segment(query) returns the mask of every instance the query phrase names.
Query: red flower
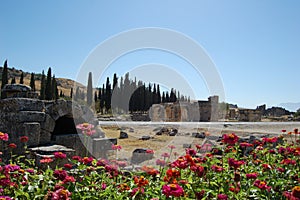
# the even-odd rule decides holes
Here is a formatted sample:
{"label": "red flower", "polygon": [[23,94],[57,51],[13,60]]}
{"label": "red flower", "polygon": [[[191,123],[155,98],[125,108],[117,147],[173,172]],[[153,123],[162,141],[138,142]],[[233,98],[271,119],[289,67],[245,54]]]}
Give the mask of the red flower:
{"label": "red flower", "polygon": [[193,156],[195,156],[197,152],[193,149],[189,148],[190,149],[186,149],[186,154]]}
{"label": "red flower", "polygon": [[238,142],[239,137],[235,134],[233,133],[229,134],[224,134],[223,137],[223,142],[226,144],[233,145]]}
{"label": "red flower", "polygon": [[86,165],[90,164],[90,162],[91,164],[94,159],[93,157],[84,157],[83,159],[82,157],[82,162]]}
{"label": "red flower", "polygon": [[292,190],[292,195],[291,193],[292,197],[295,197],[300,198],[300,186],[295,186]]}
{"label": "red flower", "polygon": [[79,156],[73,156],[72,159],[75,160],[79,161],[79,162],[83,159]]}
{"label": "red flower", "polygon": [[177,148],[173,145],[172,145],[167,146],[171,149],[174,149]]}
{"label": "red flower", "polygon": [[18,146],[14,143],[10,143],[8,146],[8,147],[13,149],[17,147]]}
{"label": "red flower", "polygon": [[58,170],[55,170],[53,174],[54,177],[62,181],[66,178],[68,174],[67,173],[65,170],[60,170],[62,169]]}
{"label": "red flower", "polygon": [[211,167],[214,172],[221,172],[225,169],[221,167],[216,165],[212,165],[212,167]]}
{"label": "red flower", "polygon": [[67,169],[72,169],[73,167],[73,165],[68,163],[63,165],[65,166],[64,167]]}
{"label": "red flower", "polygon": [[21,136],[20,139],[21,142],[26,143],[28,141],[28,137],[26,136]]}
{"label": "red flower", "polygon": [[241,144],[240,142],[240,147],[252,147],[254,145],[246,142],[242,142]]}
{"label": "red flower", "polygon": [[198,175],[200,177],[202,177],[203,176],[205,172],[204,167],[199,165],[200,164],[195,164],[197,165],[194,165],[190,167],[191,171],[192,171]]}
{"label": "red flower", "polygon": [[256,174],[258,173],[248,173],[250,174],[246,174],[247,179],[256,179],[258,175]]}
{"label": "red flower", "polygon": [[74,177],[73,176],[69,176],[67,175],[63,181],[63,184],[74,182],[76,181]]}
{"label": "red flower", "polygon": [[280,162],[280,164],[291,165],[296,165],[296,161],[289,158],[287,159],[285,159]]}
{"label": "red flower", "polygon": [[276,137],[272,137],[274,138],[262,138],[263,142],[266,143],[276,143],[278,138]]}
{"label": "red flower", "polygon": [[150,175],[155,176],[159,174],[159,171],[156,169],[152,167],[148,166],[144,166],[140,169]]}
{"label": "red flower", "polygon": [[166,175],[169,177],[176,178],[180,177],[180,171],[177,170],[173,168],[170,169],[169,168],[166,172]]}
{"label": "red flower", "polygon": [[109,162],[109,161],[105,159],[102,159],[98,160],[96,165],[99,166],[106,166]]}
{"label": "red flower", "polygon": [[268,184],[264,181],[258,180],[257,179],[254,183],[254,187],[255,186],[261,189],[262,190],[266,190],[270,191],[271,187],[266,185]]}
{"label": "red flower", "polygon": [[299,133],[297,128],[295,129],[294,130],[294,134],[298,134]]}
{"label": "red flower", "polygon": [[287,131],[284,129],[281,131],[284,133]]}
{"label": "red flower", "polygon": [[172,196],[177,197],[183,196],[184,195],[184,191],[182,187],[180,185],[176,184],[167,184],[163,186],[162,189],[162,193],[168,197]]}
{"label": "red flower", "polygon": [[141,177],[134,177],[134,182],[138,187],[142,187],[148,185],[148,183],[149,183],[147,179],[144,178],[144,176],[139,176]]}
{"label": "red flower", "polygon": [[240,167],[241,165],[245,164],[245,161],[241,161],[233,159],[234,158],[229,158],[228,160],[229,166],[234,167],[236,169]]}
{"label": "red flower", "polygon": [[65,154],[61,152],[55,152],[54,155],[55,158],[60,159],[65,159],[66,158],[66,154]]}
{"label": "red flower", "polygon": [[4,133],[0,132],[0,140],[7,141],[8,141],[9,138],[7,133]]}

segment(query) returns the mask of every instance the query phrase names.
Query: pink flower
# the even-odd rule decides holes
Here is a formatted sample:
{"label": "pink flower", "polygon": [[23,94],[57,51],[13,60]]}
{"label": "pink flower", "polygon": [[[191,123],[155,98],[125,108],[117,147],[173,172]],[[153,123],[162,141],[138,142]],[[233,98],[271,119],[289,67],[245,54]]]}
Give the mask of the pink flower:
{"label": "pink flower", "polygon": [[218,194],[217,199],[220,200],[227,200],[228,198],[229,197],[225,194]]}
{"label": "pink flower", "polygon": [[4,170],[7,171],[11,172],[18,171],[20,168],[21,167],[15,164],[9,164],[4,166]]}
{"label": "pink flower", "polygon": [[8,141],[9,137],[7,133],[4,133],[0,132],[0,140],[4,141]]}
{"label": "pink flower", "polygon": [[180,185],[176,184],[167,184],[163,186],[162,189],[162,193],[168,197],[172,196],[177,197],[183,196],[184,195],[184,191],[182,187]]}
{"label": "pink flower", "polygon": [[83,124],[78,124],[76,127],[76,128],[81,130],[82,132],[82,134],[89,136],[90,136],[96,133],[95,129],[94,131],[93,128],[94,130],[94,125],[87,123],[81,123]]}
{"label": "pink flower", "polygon": [[174,149],[177,148],[173,145],[172,145],[167,146],[171,149]]}
{"label": "pink flower", "polygon": [[148,149],[147,148],[146,153],[150,154],[154,154],[154,150],[150,149]]}
{"label": "pink flower", "polygon": [[166,164],[165,160],[157,159],[156,161],[156,165],[164,167]]}
{"label": "pink flower", "polygon": [[65,154],[61,152],[55,152],[54,155],[55,158],[60,159],[65,159],[66,158],[66,154]]}
{"label": "pink flower", "polygon": [[112,150],[121,150],[122,148],[122,146],[120,145],[116,145],[112,144]]}
{"label": "pink flower", "polygon": [[131,196],[133,196],[137,194],[138,192],[142,194],[144,194],[144,188],[137,187],[137,188],[132,189],[131,194]]}
{"label": "pink flower", "polygon": [[12,198],[8,196],[0,196],[0,200],[12,200]]}
{"label": "pink flower", "polygon": [[44,158],[40,160],[40,163],[49,163],[53,161],[53,159],[49,157],[45,157],[47,156],[43,157]]}
{"label": "pink flower", "polygon": [[104,183],[101,184],[101,189],[104,190],[106,189],[107,185]]}
{"label": "pink flower", "polygon": [[170,154],[168,153],[163,153],[161,156],[164,158],[169,158],[170,156]]}

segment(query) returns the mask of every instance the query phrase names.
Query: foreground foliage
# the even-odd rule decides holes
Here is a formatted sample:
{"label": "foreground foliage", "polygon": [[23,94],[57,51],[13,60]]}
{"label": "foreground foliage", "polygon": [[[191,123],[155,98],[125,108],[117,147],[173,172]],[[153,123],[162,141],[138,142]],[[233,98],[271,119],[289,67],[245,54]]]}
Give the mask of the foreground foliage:
{"label": "foreground foliage", "polygon": [[[74,199],[204,199],[289,199],[295,200],[300,199],[300,155],[299,134],[297,128],[292,132],[287,133],[283,129],[282,136],[257,140],[250,143],[239,142],[239,137],[233,133],[223,136],[223,146],[214,149],[208,144],[195,146],[195,149],[187,149],[184,155],[180,156],[174,152],[174,146],[169,146],[169,152],[164,153],[156,162],[157,166],[144,166],[134,172],[123,170],[128,163],[126,161],[116,160],[95,159],[91,157],[81,157],[77,156],[69,157],[61,152],[56,152],[53,159],[45,157],[38,166],[25,156],[11,156],[8,164],[2,163],[0,167],[0,199],[51,199],[55,200]],[[0,141],[10,150],[17,146],[8,142],[8,135],[0,132]],[[26,149],[27,136],[19,138]],[[117,152],[122,147],[114,144],[111,148]],[[48,165],[57,163],[56,168],[52,169]],[[62,160],[67,163],[59,167]],[[204,153],[199,156],[199,152],[208,152]],[[289,142],[285,139],[290,137]],[[147,153],[154,153],[152,150]]]}

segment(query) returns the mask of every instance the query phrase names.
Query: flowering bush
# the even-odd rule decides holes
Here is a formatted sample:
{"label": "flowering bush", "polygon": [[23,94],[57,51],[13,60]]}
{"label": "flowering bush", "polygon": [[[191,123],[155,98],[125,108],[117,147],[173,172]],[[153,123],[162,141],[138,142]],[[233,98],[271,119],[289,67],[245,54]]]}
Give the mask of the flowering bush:
{"label": "flowering bush", "polygon": [[[293,132],[296,137],[292,136],[289,143],[281,137],[265,138],[260,141],[256,141],[250,144],[238,143],[238,136],[234,134],[224,135],[223,140],[224,145],[217,148],[208,153],[199,154],[203,148],[208,149],[197,144],[194,149],[186,149],[185,155],[177,157],[171,161],[175,147],[169,145],[170,151],[163,154],[156,160],[157,166],[142,166],[139,171],[133,172],[123,171],[124,167],[130,164],[125,161],[117,160],[96,159],[92,157],[84,157],[74,156],[70,158],[62,152],[56,152],[53,157],[46,157],[40,160],[41,164],[49,167],[38,167],[31,161],[21,162],[16,156],[11,158],[8,163],[1,163],[0,170],[0,199],[38,199],[55,200],[82,199],[200,199],[215,199],[219,200],[234,199],[282,199],[295,200],[300,199],[300,155],[299,134],[298,130]],[[14,147],[6,134],[0,132],[0,139],[4,145]],[[48,163],[61,160],[68,161],[62,167],[50,168]],[[117,151],[123,147],[114,144],[111,148]],[[83,131],[90,130],[88,126],[82,126]],[[20,141],[27,142],[28,138],[21,137]],[[245,148],[250,148],[247,155]],[[288,136],[293,134],[283,132]],[[285,141],[281,143],[277,141]]]}

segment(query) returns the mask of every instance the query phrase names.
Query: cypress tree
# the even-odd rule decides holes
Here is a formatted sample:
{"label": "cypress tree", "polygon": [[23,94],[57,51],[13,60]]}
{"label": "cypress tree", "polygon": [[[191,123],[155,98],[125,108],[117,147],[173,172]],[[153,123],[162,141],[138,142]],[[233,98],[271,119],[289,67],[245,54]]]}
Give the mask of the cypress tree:
{"label": "cypress tree", "polygon": [[107,77],[105,92],[105,104],[106,112],[108,112],[110,110],[111,106],[111,83],[110,85],[109,77]]}
{"label": "cypress tree", "polygon": [[75,93],[74,101],[75,99],[75,101],[80,99],[80,91],[79,87],[77,87]]}
{"label": "cypress tree", "polygon": [[161,100],[160,87],[158,83],[157,88],[157,103],[160,104],[161,102]]}
{"label": "cypress tree", "polygon": [[97,91],[95,91],[94,94],[94,102],[96,103],[98,99]]}
{"label": "cypress tree", "polygon": [[74,97],[73,96],[73,88],[71,88],[70,93],[70,98]]}
{"label": "cypress tree", "polygon": [[2,79],[1,90],[7,83],[8,85],[8,71],[7,60],[5,60],[3,67],[2,75]]}
{"label": "cypress tree", "polygon": [[103,111],[105,103],[105,90],[104,85],[103,83],[102,89],[100,101],[100,108],[102,115],[103,113]]}
{"label": "cypress tree", "polygon": [[41,100],[45,100],[45,86],[46,82],[45,84],[45,78],[46,78],[44,73],[44,69],[42,72],[41,82],[40,97]]}
{"label": "cypress tree", "polygon": [[24,84],[24,73],[23,72],[21,73],[20,82],[18,83],[23,84]]}
{"label": "cypress tree", "polygon": [[11,80],[11,84],[15,84],[16,82],[15,78],[14,76]]}
{"label": "cypress tree", "polygon": [[52,82],[51,81],[52,91],[52,99],[57,100],[55,99],[59,99],[58,88],[57,89],[57,84],[56,80],[55,75],[53,75]]}
{"label": "cypress tree", "polygon": [[92,72],[89,72],[88,77],[87,92],[87,105],[90,106],[92,105],[93,93],[92,78]]}
{"label": "cypress tree", "polygon": [[45,99],[48,100],[52,100],[52,94],[53,96],[52,89],[52,78],[51,73],[51,69],[50,66],[47,73],[47,77],[45,91]]}
{"label": "cypress tree", "polygon": [[35,86],[35,82],[34,73],[31,73],[30,86],[33,91],[36,91]]}

